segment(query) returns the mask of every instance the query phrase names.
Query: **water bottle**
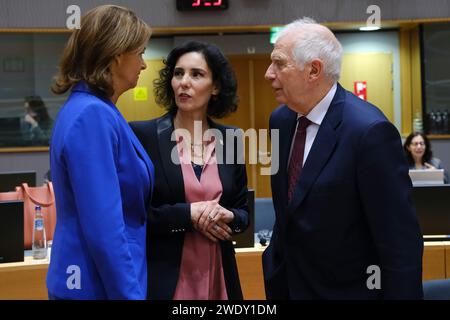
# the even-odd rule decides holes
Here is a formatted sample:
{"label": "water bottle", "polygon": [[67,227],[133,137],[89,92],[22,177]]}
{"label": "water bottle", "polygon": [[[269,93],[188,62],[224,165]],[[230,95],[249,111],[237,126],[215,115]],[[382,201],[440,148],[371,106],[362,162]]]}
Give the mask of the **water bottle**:
{"label": "water bottle", "polygon": [[445,110],[442,117],[443,119],[443,134],[449,134],[450,132],[450,114],[448,110]]}
{"label": "water bottle", "polygon": [[436,131],[435,133],[440,134],[442,134],[442,115],[441,110],[438,110],[435,117],[435,121]]}
{"label": "water bottle", "polygon": [[430,134],[434,134],[435,132],[435,114],[433,110],[429,113],[428,122],[428,133]]}
{"label": "water bottle", "polygon": [[416,132],[423,132],[423,123],[422,114],[419,112],[417,112],[413,120],[413,131]]}
{"label": "water bottle", "polygon": [[32,253],[34,259],[45,259],[47,256],[47,247],[45,230],[44,221],[40,206],[36,206],[35,209],[34,223],[32,239]]}

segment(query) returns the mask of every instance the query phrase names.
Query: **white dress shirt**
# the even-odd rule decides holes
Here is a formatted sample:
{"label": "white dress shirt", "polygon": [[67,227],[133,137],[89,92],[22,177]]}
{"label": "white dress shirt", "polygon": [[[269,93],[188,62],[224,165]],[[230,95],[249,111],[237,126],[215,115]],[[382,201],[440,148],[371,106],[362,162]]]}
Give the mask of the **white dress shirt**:
{"label": "white dress shirt", "polygon": [[[321,124],[328,110],[336,92],[337,88],[336,82],[329,91],[321,101],[312,109],[306,117],[311,123],[306,130],[306,137],[304,153],[303,161],[303,165],[304,165],[314,141]],[[291,142],[291,146],[289,156],[289,160],[290,161],[293,146],[298,124],[298,120],[297,122],[296,129],[293,135]],[[304,115],[298,113],[297,120]],[[289,161],[288,163],[288,168],[289,166]]]}

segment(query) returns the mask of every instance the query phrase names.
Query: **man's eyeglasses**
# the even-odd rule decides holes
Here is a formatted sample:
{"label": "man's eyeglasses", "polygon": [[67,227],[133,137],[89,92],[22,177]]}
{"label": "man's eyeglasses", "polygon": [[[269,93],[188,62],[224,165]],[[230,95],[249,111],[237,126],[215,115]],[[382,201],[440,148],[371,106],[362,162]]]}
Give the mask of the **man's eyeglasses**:
{"label": "man's eyeglasses", "polygon": [[409,144],[413,146],[415,147],[420,146],[425,146],[425,143],[423,142],[416,142],[414,143]]}

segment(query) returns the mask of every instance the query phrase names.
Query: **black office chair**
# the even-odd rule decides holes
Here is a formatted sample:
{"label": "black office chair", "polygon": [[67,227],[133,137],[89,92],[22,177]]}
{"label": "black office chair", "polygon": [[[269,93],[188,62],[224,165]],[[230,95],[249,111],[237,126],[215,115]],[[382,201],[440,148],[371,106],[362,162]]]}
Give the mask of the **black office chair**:
{"label": "black office chair", "polygon": [[424,301],[425,300],[450,300],[450,279],[440,279],[436,280],[431,280],[423,282]]}

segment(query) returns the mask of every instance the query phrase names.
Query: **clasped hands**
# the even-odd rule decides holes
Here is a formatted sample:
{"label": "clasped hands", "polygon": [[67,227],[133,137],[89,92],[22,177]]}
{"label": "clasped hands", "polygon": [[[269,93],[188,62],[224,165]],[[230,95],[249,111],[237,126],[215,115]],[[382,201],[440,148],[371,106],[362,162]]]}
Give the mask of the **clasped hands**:
{"label": "clasped hands", "polygon": [[191,220],[194,228],[210,239],[211,241],[216,242],[219,240],[230,240],[232,235],[232,230],[227,224],[231,222],[234,218],[234,214],[220,205],[217,201],[202,201],[200,202],[191,203]]}
{"label": "clasped hands", "polygon": [[436,167],[426,162],[424,164],[426,168],[427,166],[427,169],[436,169]]}

